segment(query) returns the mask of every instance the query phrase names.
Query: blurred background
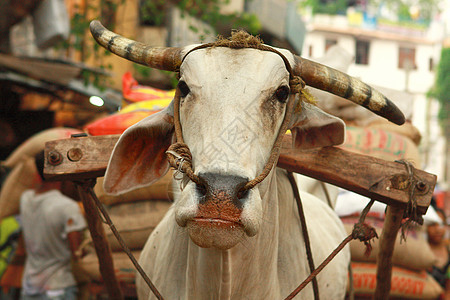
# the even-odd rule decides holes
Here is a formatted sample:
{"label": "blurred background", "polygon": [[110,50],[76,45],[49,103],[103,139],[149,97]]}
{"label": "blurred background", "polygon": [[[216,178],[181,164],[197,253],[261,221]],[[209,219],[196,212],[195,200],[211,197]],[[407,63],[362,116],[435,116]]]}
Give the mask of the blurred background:
{"label": "blurred background", "polygon": [[[438,175],[438,191],[446,191],[449,187],[450,169],[448,160],[450,131],[448,117],[449,97],[450,5],[448,0],[343,0],[336,1],[320,0],[291,1],[275,0],[193,0],[173,1],[151,0],[100,0],[96,1],[76,0],[1,0],[0,6],[0,128],[3,133],[0,143],[0,160],[4,160],[17,146],[33,134],[50,127],[67,126],[81,129],[91,121],[115,112],[123,106],[123,75],[128,72],[140,84],[167,90],[173,89],[175,80],[173,75],[134,64],[110,54],[95,43],[88,30],[89,21],[99,19],[108,28],[124,36],[155,46],[180,46],[214,40],[218,34],[229,36],[231,29],[243,28],[253,34],[259,34],[266,44],[286,48],[306,58],[317,60],[347,72],[380,89],[400,107],[415,128],[408,128],[411,138],[418,147],[420,158],[417,167]],[[364,111],[349,111],[339,99],[325,100],[318,96],[318,101],[338,115],[350,121],[367,118],[361,126],[366,126],[374,116]]]}
{"label": "blurred background", "polygon": [[98,19],[109,29],[126,37],[155,46],[180,46],[213,41],[218,35],[229,36],[232,29],[243,29],[262,38],[266,44],[287,49],[303,57],[320,62],[346,72],[377,88],[397,104],[408,118],[404,126],[393,125],[365,110],[339,98],[316,90],[311,90],[321,108],[342,118],[347,124],[347,138],[344,149],[391,160],[406,159],[417,167],[438,176],[433,205],[450,214],[450,170],[449,153],[450,125],[448,112],[450,104],[450,0],[289,0],[189,0],[173,1],[149,0],[0,0],[0,158],[3,173],[7,174],[18,162],[14,153],[26,141],[45,131],[60,128],[68,129],[42,138],[46,140],[66,137],[75,132],[84,132],[90,135],[118,134],[134,123],[162,108],[170,102],[176,82],[175,74],[147,68],[112,55],[95,43],[88,29],[90,20]]}

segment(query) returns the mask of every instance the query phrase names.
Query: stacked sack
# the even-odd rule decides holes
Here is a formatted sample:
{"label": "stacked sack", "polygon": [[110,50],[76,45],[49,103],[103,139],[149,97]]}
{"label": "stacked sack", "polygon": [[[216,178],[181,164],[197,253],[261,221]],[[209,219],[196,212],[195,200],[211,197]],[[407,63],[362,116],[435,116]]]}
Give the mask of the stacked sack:
{"label": "stacked sack", "polygon": [[[151,233],[169,209],[172,203],[172,198],[170,192],[173,172],[169,171],[167,174],[151,185],[116,196],[107,195],[103,188],[103,177],[97,179],[94,191],[100,202],[104,204],[112,221],[125,243],[137,259]],[[168,92],[138,85],[128,72],[123,77],[123,94],[125,107],[119,112],[85,125],[84,130],[91,135],[121,134],[128,127],[160,110],[169,104],[173,96]],[[121,284],[134,285],[136,273],[135,267],[118,242],[108,225],[104,224],[105,233],[111,248],[116,277]],[[80,282],[84,280],[97,283],[102,283],[98,259],[94,250],[92,239],[88,230],[81,249],[87,254],[75,264],[76,276]]]}
{"label": "stacked sack", "polygon": [[[406,240],[402,240],[399,232],[395,244],[392,259],[393,267],[390,296],[405,299],[436,299],[443,291],[440,285],[425,271],[431,268],[436,261],[436,259],[428,244],[424,229],[418,225],[411,225],[406,232]],[[366,253],[366,246],[361,242],[357,240],[350,241],[350,245],[353,277],[353,287],[356,296],[373,296],[376,285],[376,264],[379,251],[379,240],[375,239],[371,241],[372,250],[368,256]],[[360,214],[369,201],[369,199],[347,191],[340,192],[335,210],[340,217],[348,234],[352,232],[354,224],[358,222]],[[365,223],[373,227],[379,236],[381,235],[384,220],[386,204],[375,202],[365,219]]]}
{"label": "stacked sack", "polygon": [[[169,191],[172,178],[172,172],[168,172],[166,175],[153,184],[149,186],[130,191],[124,194],[116,196],[107,195],[103,189],[103,178],[98,178],[97,183],[94,188],[95,193],[100,201],[106,206],[109,215],[114,225],[127,246],[132,252],[136,259],[138,259],[141,251],[149,236],[154,229],[164,216],[169,209],[172,203],[169,195]],[[123,250],[110,228],[107,224],[103,224],[106,236],[112,251],[112,255],[116,277],[121,283],[134,285],[136,272],[135,268],[130,259]],[[99,269],[99,264],[97,256],[94,250],[92,239],[88,230],[86,230],[86,238],[83,243],[82,247],[82,251],[88,254],[78,261],[75,267],[77,278],[84,278],[80,281],[90,281],[101,283],[102,279]]]}
{"label": "stacked sack", "polygon": [[[333,95],[311,88],[311,93],[316,97],[319,107],[331,114],[341,118],[346,124],[346,141],[340,147],[348,151],[375,157],[389,161],[404,160],[410,162],[417,168],[422,167],[418,147],[421,137],[418,129],[408,121],[402,126],[396,125],[349,101]],[[425,233],[421,226],[415,226],[409,229],[406,241],[401,241],[399,235],[396,241],[392,260],[394,265],[392,277],[390,296],[394,298],[411,299],[435,299],[443,292],[440,286],[426,271],[435,263],[435,258],[425,238]],[[366,256],[366,247],[362,242],[354,240],[350,243],[354,289],[356,296],[363,297],[372,297],[376,286],[376,262],[379,250],[379,242],[376,238],[371,244],[373,248],[370,255]],[[341,190],[338,196],[335,210],[343,222],[349,235],[369,199],[347,191]],[[346,72],[353,61],[353,57],[342,48],[333,45],[326,54],[316,61]],[[405,115],[407,120],[411,117],[412,95],[405,92],[374,86],[378,90],[397,105]],[[366,219],[366,223],[374,228],[380,237],[384,220],[385,205],[376,201]]]}
{"label": "stacked sack", "polygon": [[[435,263],[435,258],[428,244],[423,228],[417,225],[408,230],[406,241],[402,241],[399,234],[395,243],[392,260],[393,264],[390,297],[404,299],[436,299],[443,291],[439,284],[426,271]],[[389,161],[405,160],[413,164],[416,168],[420,168],[421,161],[417,144],[420,140],[420,135],[413,125],[409,123],[399,126],[375,119],[364,126],[353,126],[360,124],[346,120],[347,125],[346,130],[346,142],[339,147],[352,152],[372,156]],[[362,242],[354,240],[350,243],[352,266],[353,287],[356,297],[372,297],[376,287],[376,263],[379,250],[379,242],[376,238],[371,244],[373,248],[370,255],[366,256],[366,247]],[[335,209],[343,222],[348,233],[350,234],[354,224],[358,221],[360,213],[368,202],[367,198],[345,191],[340,191]],[[364,221],[374,228],[380,237],[384,220],[385,205],[376,201],[374,206]]]}
{"label": "stacked sack", "polygon": [[3,170],[9,170],[1,186],[0,195],[0,221],[6,217],[19,214],[20,198],[23,192],[28,189],[32,189],[38,186],[41,181],[34,162],[34,156],[44,149],[46,142],[59,139],[70,138],[72,134],[82,133],[80,130],[71,128],[52,128],[40,132],[32,136],[23,143],[14,151],[10,154],[6,160],[1,162],[1,166]]}
{"label": "stacked sack", "polygon": [[[310,88],[311,94],[316,98],[318,106],[325,111],[342,119],[347,124],[346,141],[342,147],[346,150],[362,154],[369,155],[391,161],[398,159],[406,159],[412,162],[416,168],[420,168],[421,166],[418,148],[421,138],[420,132],[411,122],[413,95],[403,91],[399,91],[370,84],[397,105],[404,114],[407,120],[405,124],[398,126],[375,114],[363,107],[345,99],[317,89]],[[355,58],[345,50],[339,46],[335,45],[330,48],[323,57],[317,58],[316,61],[335,68],[347,73],[349,68]]]}
{"label": "stacked sack", "polygon": [[344,145],[338,146],[351,152],[372,156],[389,161],[401,160],[404,159],[412,163],[416,168],[420,168],[420,157],[417,145],[409,138],[392,131],[388,131],[382,128],[346,126],[346,139]]}

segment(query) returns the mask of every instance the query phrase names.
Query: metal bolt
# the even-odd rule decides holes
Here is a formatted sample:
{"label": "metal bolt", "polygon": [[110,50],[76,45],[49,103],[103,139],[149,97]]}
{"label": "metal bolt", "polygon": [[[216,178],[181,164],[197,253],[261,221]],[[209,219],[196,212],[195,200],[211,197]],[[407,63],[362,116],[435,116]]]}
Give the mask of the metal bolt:
{"label": "metal bolt", "polygon": [[55,166],[61,164],[62,160],[62,156],[58,151],[54,150],[53,150],[48,153],[47,158],[49,164]]}
{"label": "metal bolt", "polygon": [[83,154],[82,150],[79,148],[72,148],[67,152],[67,156],[69,160],[74,162],[78,161],[82,158]]}
{"label": "metal bolt", "polygon": [[421,191],[422,192],[426,191],[427,187],[426,183],[425,183],[421,181],[417,183],[416,186],[417,190]]}

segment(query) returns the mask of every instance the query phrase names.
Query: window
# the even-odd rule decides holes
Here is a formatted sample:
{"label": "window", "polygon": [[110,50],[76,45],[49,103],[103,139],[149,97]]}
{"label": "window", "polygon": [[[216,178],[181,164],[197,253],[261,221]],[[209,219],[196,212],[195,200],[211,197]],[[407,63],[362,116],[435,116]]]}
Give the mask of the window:
{"label": "window", "polygon": [[405,47],[400,47],[399,49],[399,53],[398,68],[407,70],[408,69],[416,69],[417,67],[415,63],[415,48]]}
{"label": "window", "polygon": [[356,40],[356,49],[355,53],[356,53],[355,63],[358,64],[364,65],[368,65],[369,59],[369,53],[370,45],[369,41],[360,40]]}
{"label": "window", "polygon": [[429,59],[429,70],[430,72],[434,71],[434,61],[432,57],[430,58]]}
{"label": "window", "polygon": [[313,53],[313,46],[311,45],[309,45],[308,50],[308,56],[311,57],[312,57]]}
{"label": "window", "polygon": [[333,39],[326,39],[325,42],[325,51],[326,53],[328,49],[332,46],[337,44],[337,40]]}

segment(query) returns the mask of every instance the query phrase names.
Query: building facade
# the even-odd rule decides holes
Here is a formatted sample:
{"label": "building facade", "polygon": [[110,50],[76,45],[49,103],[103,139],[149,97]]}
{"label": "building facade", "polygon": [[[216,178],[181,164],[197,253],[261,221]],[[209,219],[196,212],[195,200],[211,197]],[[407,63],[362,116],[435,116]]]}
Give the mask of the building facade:
{"label": "building facade", "polygon": [[320,59],[332,45],[337,45],[344,49],[354,58],[348,69],[347,73],[369,84],[402,92],[407,96],[399,105],[413,125],[418,128],[422,136],[422,140],[419,146],[422,157],[422,166],[417,166],[431,173],[438,175],[438,182],[443,189],[448,185],[445,181],[446,158],[445,141],[437,121],[438,102],[427,97],[428,92],[434,84],[436,67],[438,64],[445,35],[444,24],[439,22],[433,22],[428,26],[404,27],[392,22],[367,20],[364,14],[359,15],[350,9],[345,16],[341,15],[322,15],[306,16],[307,30],[303,46],[302,56],[313,60]]}

